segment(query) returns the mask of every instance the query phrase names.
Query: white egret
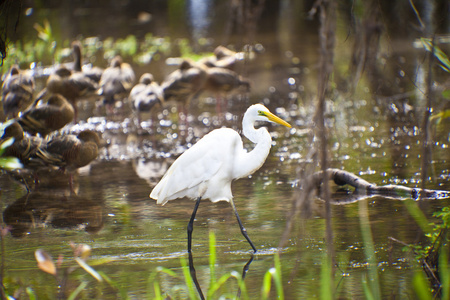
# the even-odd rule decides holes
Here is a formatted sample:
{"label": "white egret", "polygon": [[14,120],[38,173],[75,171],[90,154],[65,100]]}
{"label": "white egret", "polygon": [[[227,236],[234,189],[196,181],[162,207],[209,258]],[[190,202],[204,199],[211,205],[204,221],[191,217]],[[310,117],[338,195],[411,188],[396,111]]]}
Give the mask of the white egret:
{"label": "white egret", "polygon": [[235,214],[242,233],[256,254],[256,249],[242,224],[232,197],[231,184],[233,180],[248,176],[260,168],[268,156],[271,146],[271,135],[265,127],[255,129],[254,125],[256,121],[268,121],[277,123],[290,128],[291,125],[270,112],[266,107],[260,104],[256,104],[249,107],[244,115],[242,123],[244,135],[256,145],[252,151],[248,152],[243,148],[243,141],[237,132],[229,128],[223,128],[214,130],[205,136],[189,149],[182,154],[171,166],[160,181],[151,192],[150,197],[157,200],[157,204],[164,205],[170,200],[183,197],[197,199],[195,206],[188,225],[188,252],[191,253],[191,244],[194,219],[201,199],[209,199],[213,202],[222,201],[230,202]]}

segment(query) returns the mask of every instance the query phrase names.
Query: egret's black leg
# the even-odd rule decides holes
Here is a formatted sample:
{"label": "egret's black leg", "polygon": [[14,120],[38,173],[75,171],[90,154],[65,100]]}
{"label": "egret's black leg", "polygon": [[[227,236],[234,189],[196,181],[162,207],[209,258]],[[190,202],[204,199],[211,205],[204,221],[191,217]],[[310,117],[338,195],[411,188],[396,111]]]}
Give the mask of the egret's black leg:
{"label": "egret's black leg", "polygon": [[253,255],[252,253],[250,258],[243,268],[242,277],[243,281],[244,280],[247,273],[252,262],[254,258],[254,253]]}
{"label": "egret's black leg", "polygon": [[244,227],[241,221],[235,205],[233,199],[231,199],[230,202],[235,214],[241,230],[241,232],[246,239],[248,241],[254,252],[255,253],[258,251],[250,239],[245,228]]}
{"label": "egret's black leg", "polygon": [[189,263],[189,267],[192,280],[193,280],[201,299],[203,300],[205,299],[200,286],[197,279],[195,270],[193,260],[191,249],[192,236],[193,228],[193,224],[195,217],[197,211],[200,203],[201,197],[198,197],[194,209],[187,227],[188,239],[188,247]]}
{"label": "egret's black leg", "polygon": [[196,214],[200,203],[201,197],[198,197],[193,211],[189,222],[187,227],[188,241],[188,252],[191,253],[191,245],[192,239],[193,225]]}
{"label": "egret's black leg", "polygon": [[205,298],[203,294],[199,283],[198,282],[196,275],[196,271],[195,271],[193,259],[192,255],[192,251],[188,253],[189,259],[189,267],[192,280],[193,280],[197,290],[201,299],[204,300]]}
{"label": "egret's black leg", "polygon": [[[242,275],[242,280],[244,280],[249,269],[250,265],[252,262],[254,258],[254,254],[251,254],[251,256],[247,263],[244,265]],[[239,287],[236,298],[239,299],[240,297],[241,291],[240,287]]]}

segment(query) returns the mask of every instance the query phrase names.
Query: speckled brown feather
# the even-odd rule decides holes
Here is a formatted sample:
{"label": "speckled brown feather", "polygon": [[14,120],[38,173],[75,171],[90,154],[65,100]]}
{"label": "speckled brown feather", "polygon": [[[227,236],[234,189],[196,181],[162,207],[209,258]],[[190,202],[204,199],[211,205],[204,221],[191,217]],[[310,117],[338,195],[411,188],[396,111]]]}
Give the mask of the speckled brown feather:
{"label": "speckled brown feather", "polygon": [[79,133],[77,136],[73,135],[67,135],[56,137],[49,141],[46,147],[39,150],[37,154],[45,163],[65,169],[70,172],[74,170],[87,165],[98,157],[98,147],[100,143],[99,136],[94,131],[86,130]]}
{"label": "speckled brown feather", "polygon": [[20,71],[19,66],[13,66],[9,72],[2,85],[1,101],[3,106],[4,111],[7,118],[13,118],[17,116],[21,111],[25,109],[31,104],[32,100],[33,94],[35,87],[34,79]]}
{"label": "speckled brown feather", "polygon": [[29,108],[27,111],[23,112],[22,116],[18,120],[19,124],[23,127],[23,129],[33,135],[39,134],[44,137],[50,133],[63,127],[74,119],[74,110],[72,105],[62,96],[58,94],[50,95],[48,102],[42,105]]}

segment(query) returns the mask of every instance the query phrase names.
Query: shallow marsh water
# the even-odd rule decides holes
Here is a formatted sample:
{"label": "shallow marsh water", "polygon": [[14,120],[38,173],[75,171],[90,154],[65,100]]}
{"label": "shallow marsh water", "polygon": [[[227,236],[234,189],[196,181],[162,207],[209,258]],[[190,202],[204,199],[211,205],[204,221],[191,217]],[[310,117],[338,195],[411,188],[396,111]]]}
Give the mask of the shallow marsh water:
{"label": "shallow marsh water", "polygon": [[[189,107],[188,130],[179,127],[176,108],[169,104],[158,111],[157,126],[144,122],[141,129],[136,128],[135,117],[125,103],[114,115],[104,115],[91,100],[79,103],[80,122],[64,128],[66,132],[91,128],[101,133],[105,144],[98,159],[75,176],[77,195],[69,194],[66,176],[42,177],[38,188],[27,195],[23,185],[5,174],[0,177],[0,198],[4,222],[13,226],[12,233],[5,238],[5,269],[7,276],[33,288],[40,299],[54,297],[56,288],[54,279],[37,268],[33,252],[38,248],[46,249],[55,259],[60,253],[69,261],[72,253],[68,242],[83,243],[92,246],[92,259],[109,258],[112,262],[94,267],[117,282],[131,299],[141,299],[154,289],[147,281],[160,265],[176,271],[179,277],[174,278],[165,274],[159,275],[161,288],[177,298],[187,298],[179,259],[186,258],[186,227],[194,205],[193,201],[185,199],[170,202],[161,208],[147,196],[176,157],[199,138],[214,128],[225,125],[239,130],[242,114],[251,103],[262,102],[294,126],[291,130],[272,125],[268,126],[273,136],[273,148],[263,167],[250,177],[236,181],[233,185],[233,192],[241,218],[258,251],[245,280],[250,299],[259,299],[264,275],[273,265],[273,260],[298,188],[299,170],[311,162],[308,155],[312,145],[311,130],[316,89],[317,43],[316,30],[301,29],[302,40],[296,30],[285,33],[285,10],[281,10],[274,28],[262,30],[255,38],[265,49],[238,67],[253,83],[251,93],[235,95],[229,98],[227,112],[221,121],[215,111],[215,95],[202,95],[193,101]],[[420,187],[420,160],[422,143],[418,131],[419,121],[410,119],[393,123],[389,106],[374,100],[377,96],[370,88],[370,82],[362,79],[357,93],[349,98],[344,92],[329,102],[328,123],[330,130],[331,166],[355,173],[376,184],[400,184],[411,187]],[[402,245],[395,244],[387,237],[393,237],[406,243],[416,243],[423,240],[421,232],[402,201],[379,197],[369,198],[358,202],[346,203],[346,192],[332,186],[335,198],[341,199],[340,205],[332,205],[332,225],[338,262],[336,280],[340,297],[358,299],[364,296],[361,280],[369,271],[360,223],[368,220],[372,233],[382,297],[405,298],[412,296],[412,277],[418,268],[411,253],[402,251]],[[326,252],[324,206],[320,199],[310,199],[309,208],[300,213],[289,240],[280,254],[286,299],[312,299],[320,296],[321,267]],[[248,243],[243,239],[230,205],[224,202],[214,203],[202,201],[194,224],[193,243],[194,261],[201,286],[206,291],[210,279],[208,237],[209,231],[214,231],[217,241],[216,276],[235,270],[240,272],[250,256]],[[439,127],[433,132],[432,159],[428,188],[450,191],[449,170],[448,132]],[[78,280],[88,280],[92,284],[84,296],[88,298],[117,299],[117,292],[105,284],[95,284],[85,272],[78,270]],[[148,66],[136,66],[137,76],[149,69],[159,81],[171,70],[158,61]],[[406,71],[416,68],[423,53],[418,50],[405,54],[402,47],[397,54],[394,49],[388,54],[417,58],[403,63]],[[419,204],[427,216],[449,204],[449,200],[423,201]],[[337,46],[337,65],[343,66],[351,48],[344,42]],[[394,85],[413,89],[410,80],[400,75],[394,77]],[[231,279],[221,294],[237,291],[237,285]],[[252,145],[245,140],[245,146],[251,149]],[[363,220],[366,211],[369,218]]]}

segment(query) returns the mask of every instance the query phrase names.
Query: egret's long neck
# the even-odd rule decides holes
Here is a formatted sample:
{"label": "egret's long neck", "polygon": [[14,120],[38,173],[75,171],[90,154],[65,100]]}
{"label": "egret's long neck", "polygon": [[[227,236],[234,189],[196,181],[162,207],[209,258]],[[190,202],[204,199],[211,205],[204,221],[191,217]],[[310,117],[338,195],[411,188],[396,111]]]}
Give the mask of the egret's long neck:
{"label": "egret's long neck", "polygon": [[263,127],[256,130],[253,125],[253,121],[246,122],[245,118],[244,116],[243,127],[243,132],[246,137],[251,141],[256,144],[254,149],[247,153],[242,154],[239,160],[240,167],[235,168],[237,177],[238,178],[244,177],[251,174],[262,166],[270,151],[271,145],[271,137],[267,129]]}

